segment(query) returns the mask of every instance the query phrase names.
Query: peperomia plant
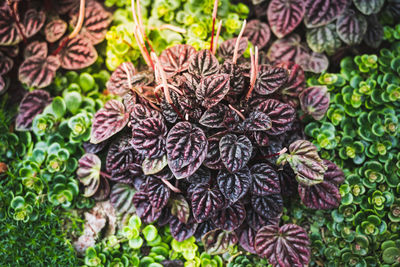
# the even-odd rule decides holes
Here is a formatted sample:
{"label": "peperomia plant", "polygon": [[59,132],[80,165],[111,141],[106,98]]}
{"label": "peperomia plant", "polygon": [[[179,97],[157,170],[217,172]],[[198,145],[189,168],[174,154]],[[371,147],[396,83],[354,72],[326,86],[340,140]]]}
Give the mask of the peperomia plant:
{"label": "peperomia plant", "polygon": [[[279,228],[279,220],[283,211],[283,196],[293,186],[298,188],[303,203],[311,208],[324,209],[335,207],[340,203],[339,185],[343,180],[343,175],[336,165],[319,157],[316,147],[304,139],[300,123],[294,107],[300,103],[305,113],[320,119],[326,109],[329,96],[325,87],[304,88],[304,74],[298,65],[288,62],[281,62],[274,65],[260,64],[258,48],[250,49],[250,61],[242,57],[247,47],[247,38],[243,37],[245,22],[238,37],[224,42],[217,50],[218,33],[208,49],[197,51],[190,45],[177,45],[165,50],[158,57],[154,52],[148,53],[143,41],[147,38],[140,30],[140,16],[133,8],[133,17],[138,16],[136,28],[137,41],[151,70],[136,71],[131,63],[123,63],[115,70],[107,84],[108,91],[123,98],[110,100],[94,115],[91,138],[91,143],[101,146],[107,141],[111,144],[99,170],[99,158],[92,154],[85,154],[81,160],[78,173],[84,173],[92,179],[107,178],[111,184],[110,200],[117,212],[123,216],[134,212],[146,223],[169,224],[172,236],[180,242],[193,236],[202,241],[208,254],[219,254],[229,251],[238,243],[247,251],[267,257],[272,265],[286,264],[303,265],[308,263],[310,258],[309,243],[305,230],[295,225],[284,225]],[[92,159],[92,175],[86,172],[88,165],[87,159]],[[301,250],[291,250],[292,246],[301,247]],[[219,59],[213,54],[218,51]],[[265,247],[271,247],[266,254]]]}

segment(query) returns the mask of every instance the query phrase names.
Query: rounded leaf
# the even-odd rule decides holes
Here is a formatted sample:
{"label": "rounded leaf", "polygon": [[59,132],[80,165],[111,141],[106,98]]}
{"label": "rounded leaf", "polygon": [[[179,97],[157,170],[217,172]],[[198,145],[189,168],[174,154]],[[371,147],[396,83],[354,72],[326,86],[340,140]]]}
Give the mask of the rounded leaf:
{"label": "rounded leaf", "polygon": [[289,104],[293,107],[297,107],[298,103],[298,95],[304,90],[305,86],[305,77],[304,72],[300,65],[296,64],[293,62],[280,62],[276,66],[286,69],[288,76],[287,82],[280,88],[280,93],[284,102]]}
{"label": "rounded leaf", "polygon": [[306,12],[304,22],[307,28],[312,28],[322,26],[328,24],[334,20],[344,11],[348,4],[348,0],[307,0],[306,8]]}
{"label": "rounded leaf", "polygon": [[274,99],[268,99],[258,104],[257,110],[261,111],[270,117],[272,123],[272,127],[267,131],[268,134],[273,135],[278,135],[290,130],[294,119],[296,115],[295,111],[290,105],[286,104]]}
{"label": "rounded leaf", "polygon": [[145,192],[139,191],[138,190],[133,197],[133,201],[132,202],[136,209],[136,214],[141,218],[142,222],[146,223],[147,224],[151,223],[155,221],[159,218],[161,214],[161,210],[158,210],[151,205],[148,194]]}
{"label": "rounded leaf", "polygon": [[279,217],[283,210],[283,202],[282,198],[280,194],[270,194],[272,195],[263,196],[259,196],[253,195],[251,198],[251,204],[255,212],[256,212],[263,217],[267,219],[271,219]]}
{"label": "rounded leaf", "polygon": [[288,73],[287,72],[284,68],[274,67],[273,68],[263,65],[265,66],[261,66],[257,76],[257,78],[254,89],[258,94],[263,95],[267,95],[272,93],[281,88],[286,82],[288,77]]}
{"label": "rounded leaf", "polygon": [[250,140],[244,135],[238,136],[234,134],[227,134],[221,138],[219,144],[219,148],[222,162],[230,172],[234,173],[242,169],[247,163],[249,161],[252,154],[252,144]]}
{"label": "rounded leaf", "polygon": [[247,226],[242,229],[239,229],[237,232],[238,237],[240,246],[247,251],[253,254],[257,254],[256,253],[254,246],[256,234],[257,232],[251,228]]}
{"label": "rounded leaf", "polygon": [[[219,47],[218,50],[218,55],[224,59],[232,59],[234,54],[237,38],[233,38],[223,42]],[[237,52],[238,57],[240,57],[246,50],[248,45],[248,41],[247,38],[241,38],[239,42],[239,46]]]}
{"label": "rounded leaf", "polygon": [[176,240],[180,242],[181,242],[189,238],[195,234],[198,225],[192,217],[187,223],[184,223],[179,220],[175,217],[172,217],[169,222],[170,229],[172,237]]}
{"label": "rounded leaf", "polygon": [[329,107],[330,99],[330,95],[326,86],[312,86],[303,91],[299,96],[301,107],[303,111],[307,114],[311,115],[315,120],[321,120],[324,116]]}
{"label": "rounded leaf", "polygon": [[328,160],[323,160],[323,163],[327,168],[324,175],[324,181],[328,181],[338,186],[344,182],[345,180],[345,176],[343,172],[337,165],[332,162]]}
{"label": "rounded leaf", "polygon": [[267,13],[268,21],[272,31],[278,38],[282,38],[294,30],[301,22],[305,14],[305,9],[306,1],[302,0],[273,0],[269,2]]}
{"label": "rounded leaf", "polygon": [[151,177],[148,177],[145,185],[144,186],[144,190],[147,194],[149,200],[155,211],[159,211],[160,210],[167,205],[171,193],[169,188],[159,179]]}
{"label": "rounded leaf", "polygon": [[198,184],[193,188],[193,192],[191,195],[191,204],[193,215],[197,222],[203,222],[212,217],[216,211],[222,208],[225,204],[225,200],[223,196],[220,191],[216,188],[210,188],[208,184]]}
{"label": "rounded leaf", "polygon": [[33,36],[40,31],[44,24],[46,19],[46,13],[43,11],[38,11],[34,9],[31,9],[27,10],[24,16],[23,23],[24,35],[28,38]]}
{"label": "rounded leaf", "polygon": [[217,178],[217,182],[220,190],[223,195],[232,202],[235,202],[242,198],[247,192],[251,186],[252,182],[252,179],[250,171],[247,167],[243,167],[240,171],[233,173],[221,170],[218,174]]}
{"label": "rounded leaf", "polygon": [[336,30],[336,25],[332,23],[330,24],[319,27],[308,29],[306,33],[306,38],[308,46],[314,51],[320,53],[326,52],[329,54],[333,54],[341,45],[341,40]]}
{"label": "rounded leaf", "polygon": [[219,63],[216,57],[207,49],[203,50],[201,50],[192,56],[188,71],[190,72],[188,73],[195,75],[199,77],[203,77],[212,75],[218,73],[219,69]]}
{"label": "rounded leaf", "polygon": [[135,211],[135,207],[133,204],[133,198],[136,192],[135,188],[134,187],[127,184],[119,183],[117,183],[112,187],[110,195],[110,201],[113,207],[117,212],[119,214],[133,214]]}
{"label": "rounded leaf", "polygon": [[107,81],[106,85],[107,89],[110,93],[122,96],[129,92],[133,87],[132,84],[132,80],[135,73],[135,69],[134,65],[130,62],[124,62],[113,72],[109,80]]}
{"label": "rounded leaf", "polygon": [[252,194],[263,196],[271,194],[279,194],[281,190],[280,185],[279,179],[278,175],[274,169],[265,163],[260,163],[252,166],[250,170],[252,177],[253,181],[252,186]]}
{"label": "rounded leaf", "polygon": [[252,44],[260,49],[262,49],[269,42],[271,34],[270,29],[270,28],[267,23],[262,22],[259,20],[251,20],[251,21],[247,23],[245,29],[243,33],[243,36],[247,37]]}
{"label": "rounded leaf", "polygon": [[210,108],[215,105],[223,99],[229,90],[229,74],[216,74],[207,77],[202,80],[200,87],[196,91],[196,96],[199,101],[201,101],[203,107]]}
{"label": "rounded leaf", "polygon": [[34,41],[27,45],[24,51],[24,58],[27,59],[27,58],[36,56],[43,57],[43,58],[47,57],[48,51],[47,43],[46,42]]}
{"label": "rounded leaf", "polygon": [[384,31],[383,27],[380,23],[376,15],[372,15],[367,17],[367,19],[368,25],[367,30],[364,36],[364,42],[369,46],[373,48],[378,48],[381,44],[383,40]]}
{"label": "rounded leaf", "polygon": [[366,18],[362,15],[352,9],[348,9],[340,15],[337,21],[336,25],[336,29],[339,36],[346,44],[351,45],[356,45],[361,43],[366,32],[368,24]]}
{"label": "rounded leaf", "polygon": [[246,217],[246,211],[243,204],[239,202],[235,202],[237,203],[234,203],[228,207],[217,212],[215,216],[212,219],[212,221],[218,228],[229,231],[232,231],[238,228],[244,221]]}
{"label": "rounded leaf", "polygon": [[158,173],[168,165],[167,158],[165,154],[162,157],[153,159],[149,158],[146,157],[143,162],[142,165],[143,172],[145,175],[149,175]]}
{"label": "rounded leaf", "polygon": [[96,60],[98,56],[97,52],[92,43],[87,39],[80,35],[78,35],[72,39],[66,39],[66,37],[59,42],[63,43],[66,40],[66,44],[62,50],[59,53],[61,63],[61,67],[65,69],[72,70],[82,69],[87,67],[93,64]]}
{"label": "rounded leaf", "polygon": [[385,0],[353,0],[353,2],[357,9],[362,13],[366,15],[376,14],[380,11],[383,6],[385,2]]}
{"label": "rounded leaf", "polygon": [[207,168],[212,169],[220,169],[224,168],[224,165],[220,157],[219,143],[220,139],[218,138],[211,138],[209,139],[208,140],[208,149],[206,157],[204,161],[204,164]]}
{"label": "rounded leaf", "polygon": [[225,114],[228,110],[228,107],[221,103],[216,104],[218,105],[213,106],[205,111],[201,117],[199,121],[200,124],[209,128],[224,128],[224,120]]}
{"label": "rounded leaf", "polygon": [[45,36],[47,41],[51,43],[53,43],[57,41],[63,36],[67,29],[67,24],[64,20],[60,19],[53,19],[47,23],[44,29]]}
{"label": "rounded leaf", "polygon": [[51,103],[51,99],[50,95],[47,91],[41,90],[36,90],[27,93],[22,100],[19,107],[19,112],[16,119],[16,130],[29,130],[36,115],[41,114],[44,109],[47,105]]}
{"label": "rounded leaf", "polygon": [[94,195],[99,187],[100,183],[100,177],[101,161],[96,154],[87,153],[82,156],[79,161],[79,166],[77,171],[77,175],[80,182],[85,186],[84,197],[90,197]]}
{"label": "rounded leaf", "polygon": [[163,68],[168,78],[176,75],[185,71],[189,68],[190,61],[193,55],[196,54],[196,50],[192,46],[185,44],[179,44],[164,50],[163,51],[160,56],[160,61]]}
{"label": "rounded leaf", "polygon": [[303,204],[307,207],[313,209],[330,209],[338,207],[340,205],[341,197],[338,187],[333,183],[326,180],[318,184],[310,186],[305,186],[299,183],[298,190],[299,194]]}
{"label": "rounded leaf", "polygon": [[21,64],[19,68],[18,77],[21,82],[26,84],[30,87],[42,88],[50,85],[54,78],[56,74],[56,70],[60,67],[60,62],[58,58],[54,56],[48,56],[47,58],[39,55],[37,56],[29,57]]}
{"label": "rounded leaf", "polygon": [[202,237],[202,243],[204,244],[204,248],[207,253],[211,255],[222,254],[226,252],[235,245],[239,241],[235,232],[230,232],[219,229],[215,229],[215,230],[209,232]]}
{"label": "rounded leaf", "polygon": [[2,52],[0,50],[0,75],[2,75],[8,73],[12,68],[14,64],[14,62],[11,58],[7,56]]}
{"label": "rounded leaf", "polygon": [[268,130],[272,127],[272,123],[271,120],[268,115],[262,112],[256,110],[256,111],[251,112],[244,122],[244,126],[246,130],[251,131],[264,131]]}
{"label": "rounded leaf", "polygon": [[18,27],[11,13],[11,10],[8,5],[4,2],[0,9],[0,30],[1,28],[0,37],[0,46],[8,46],[12,45],[17,44],[22,40],[22,36],[19,31]]}
{"label": "rounded leaf", "polygon": [[181,222],[185,224],[188,223],[189,219],[191,213],[189,204],[188,203],[183,195],[176,195],[172,197],[171,197],[169,201],[168,206],[170,207],[171,213],[174,216]]}

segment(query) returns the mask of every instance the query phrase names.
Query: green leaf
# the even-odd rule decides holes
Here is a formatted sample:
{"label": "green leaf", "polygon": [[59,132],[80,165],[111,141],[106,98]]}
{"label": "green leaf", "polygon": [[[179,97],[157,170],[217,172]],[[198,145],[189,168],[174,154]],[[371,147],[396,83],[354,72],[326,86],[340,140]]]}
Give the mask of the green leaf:
{"label": "green leaf", "polygon": [[150,242],[155,240],[157,238],[158,234],[158,232],[155,226],[151,225],[147,225],[142,231],[143,234],[146,240]]}
{"label": "green leaf", "polygon": [[58,96],[54,98],[51,104],[51,107],[53,111],[57,118],[62,118],[66,112],[66,105],[62,97]]}

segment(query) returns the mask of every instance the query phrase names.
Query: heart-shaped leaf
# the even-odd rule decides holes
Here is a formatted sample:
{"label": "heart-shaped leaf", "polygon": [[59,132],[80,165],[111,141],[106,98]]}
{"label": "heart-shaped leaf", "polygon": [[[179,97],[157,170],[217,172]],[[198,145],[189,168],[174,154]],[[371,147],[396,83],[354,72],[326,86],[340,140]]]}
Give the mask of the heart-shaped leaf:
{"label": "heart-shaped leaf", "polygon": [[27,38],[31,37],[38,33],[43,26],[45,22],[46,18],[46,15],[44,11],[38,11],[34,9],[30,9],[28,10],[27,10],[24,16],[23,23],[24,33]]}
{"label": "heart-shaped leaf", "polygon": [[215,212],[222,208],[225,204],[225,200],[219,189],[215,188],[210,188],[208,184],[199,184],[194,187],[193,192],[191,195],[191,204],[193,215],[197,222],[203,222],[208,219],[212,217]]}
{"label": "heart-shaped leaf", "polygon": [[43,57],[39,55],[37,56],[27,58],[21,65],[20,64],[18,75],[20,81],[26,84],[30,87],[42,88],[50,85],[54,78],[57,70],[60,66],[60,62],[57,56],[53,56]]}
{"label": "heart-shaped leaf", "polygon": [[192,184],[208,183],[209,182],[211,178],[211,174],[209,169],[208,168],[200,167],[195,173],[187,178],[187,181]]}
{"label": "heart-shaped leaf", "polygon": [[133,204],[133,198],[136,192],[135,188],[132,186],[127,184],[121,183],[117,183],[112,187],[110,195],[110,201],[113,207],[119,215],[120,214],[131,214],[135,213],[135,207]]}
{"label": "heart-shaped leaf", "polygon": [[230,78],[230,82],[229,83],[230,87],[228,93],[229,96],[236,96],[242,94],[245,88],[246,84],[244,73],[245,73],[244,65],[238,64],[233,64],[233,62],[229,60],[225,60],[221,68],[220,73],[229,74]]}
{"label": "heart-shaped leaf", "polygon": [[226,252],[231,248],[237,244],[238,240],[238,239],[235,232],[230,232],[219,229],[218,229],[211,231],[206,234],[202,237],[202,242],[207,253],[211,255],[222,254]]}
{"label": "heart-shaped leaf", "polygon": [[207,233],[213,230],[217,229],[217,228],[210,220],[202,223],[199,223],[197,228],[196,231],[195,235],[197,243],[198,242],[200,242],[202,237]]}
{"label": "heart-shaped leaf", "polygon": [[172,217],[169,222],[169,224],[171,232],[172,237],[176,240],[180,242],[181,242],[193,236],[196,231],[198,225],[193,218],[187,223],[183,223],[175,217]]}
{"label": "heart-shaped leaf", "polygon": [[304,22],[307,28],[312,28],[322,26],[328,24],[336,19],[345,9],[348,3],[348,0],[307,0],[306,8],[306,12]]}
{"label": "heart-shaped leaf", "polygon": [[91,136],[91,142],[96,144],[101,142],[109,138],[123,129],[127,123],[129,119],[129,113],[126,112],[124,105],[120,102],[116,100],[109,100],[104,106],[104,107],[97,112],[94,117],[93,122]]}
{"label": "heart-shaped leaf", "polygon": [[142,164],[143,173],[146,175],[150,175],[155,174],[159,172],[165,167],[168,165],[167,158],[165,154],[162,157],[153,159],[146,157]]}
{"label": "heart-shaped leaf", "polygon": [[188,203],[183,195],[176,195],[172,197],[171,197],[168,204],[170,208],[171,212],[172,215],[176,217],[179,221],[186,224],[188,221],[191,213],[190,212],[190,207]]}
{"label": "heart-shaped leaf", "polygon": [[284,68],[274,67],[272,68],[268,66],[264,65],[260,67],[254,89],[258,94],[263,95],[267,95],[272,93],[276,91],[283,86],[286,82],[288,77],[288,73],[287,72]]}
{"label": "heart-shaped leaf", "polygon": [[30,57],[39,56],[44,58],[47,57],[48,51],[47,43],[45,42],[44,42],[35,41],[26,46],[26,47],[24,51],[24,58],[26,59]]}
{"label": "heart-shaped leaf", "polygon": [[306,232],[303,228],[293,224],[287,224],[280,227],[277,225],[271,225],[261,228],[257,233],[255,243],[255,249],[260,256],[267,258],[270,264],[281,267],[292,266],[299,267],[308,265],[310,258],[310,242]]}
{"label": "heart-shaped leaf", "polygon": [[205,111],[201,118],[200,117],[199,123],[209,128],[224,128],[223,119],[228,108],[226,105],[219,103],[217,105],[213,106]]}
{"label": "heart-shaped leaf", "polygon": [[165,154],[165,145],[167,134],[167,128],[163,120],[155,118],[147,118],[149,119],[142,120],[135,124],[132,130],[132,138],[131,142],[133,146],[138,153],[143,155],[151,159],[155,159],[160,157]]}
{"label": "heart-shaped leaf", "polygon": [[301,22],[305,14],[305,8],[306,2],[302,0],[273,0],[269,2],[267,13],[268,21],[272,31],[278,38],[282,38],[294,30]]}
{"label": "heart-shaped leaf", "polygon": [[195,75],[199,77],[203,77],[212,75],[218,73],[219,69],[219,63],[216,57],[207,49],[208,50],[201,50],[192,56],[188,70],[190,74]]}
{"label": "heart-shaped leaf", "polygon": [[179,122],[168,132],[166,149],[167,151],[168,164],[171,170],[177,179],[185,178],[191,176],[200,166],[206,157],[208,144],[207,138],[201,129],[187,122]]}
{"label": "heart-shaped leaf", "polygon": [[11,13],[11,10],[6,2],[4,2],[4,3],[0,8],[0,46],[8,46],[12,45],[17,44],[22,40],[22,36],[14,19]]}
{"label": "heart-shaped leaf", "polygon": [[16,130],[23,131],[29,130],[36,115],[40,114],[48,104],[50,104],[52,99],[51,99],[50,95],[47,91],[41,90],[34,90],[34,91],[27,93],[22,100],[19,107],[19,112],[16,119]]}
{"label": "heart-shaped leaf", "polygon": [[223,99],[229,90],[229,74],[218,74],[212,75],[207,77],[203,79],[200,86],[196,91],[196,95],[197,99],[201,101],[203,107],[210,108],[215,105]]}
{"label": "heart-shaped leaf", "polygon": [[281,190],[280,185],[279,179],[278,175],[272,167],[265,163],[260,163],[252,166],[250,170],[253,179],[252,188],[252,194],[263,196],[271,194],[279,194]]}
{"label": "heart-shaped leaf", "polygon": [[271,195],[261,196],[253,195],[251,198],[251,204],[255,212],[259,214],[263,217],[268,219],[272,218],[276,218],[279,217],[283,210],[283,202],[282,198],[280,194],[269,194]]}
{"label": "heart-shaped leaf", "polygon": [[97,191],[99,187],[100,183],[100,177],[101,161],[96,154],[87,153],[82,156],[79,161],[79,167],[77,171],[77,176],[80,181],[85,187],[84,196],[89,197],[93,196]]}
{"label": "heart-shaped leaf", "polygon": [[0,75],[3,75],[9,72],[12,68],[14,64],[14,62],[11,58],[7,56],[2,52],[0,50]]}
{"label": "heart-shaped leaf", "polygon": [[50,20],[46,25],[44,29],[45,36],[47,41],[51,43],[53,43],[59,40],[65,33],[67,29],[67,24],[64,20],[60,19],[52,19],[54,20]]}
{"label": "heart-shaped leaf", "polygon": [[296,63],[300,65],[303,69],[304,71],[316,73],[321,73],[327,70],[327,69],[329,65],[329,61],[325,54],[313,52],[311,51],[305,51],[307,52],[300,54],[302,55],[298,55],[296,59]]}
{"label": "heart-shaped leaf", "polygon": [[367,30],[364,36],[364,42],[369,46],[373,48],[378,48],[381,44],[383,40],[384,31],[383,27],[380,23],[376,15],[372,15],[367,17],[367,19],[368,25]]}
{"label": "heart-shaped leaf", "polygon": [[163,120],[163,116],[157,111],[153,110],[142,104],[133,104],[129,111],[131,116],[132,121],[134,121],[134,123],[138,123],[139,121],[151,118],[156,118],[162,120]]}
{"label": "heart-shaped leaf", "polygon": [[[219,47],[218,50],[218,55],[224,59],[226,60],[228,59],[232,59],[234,54],[237,38],[233,38],[223,42]],[[248,45],[248,41],[247,38],[241,38],[239,42],[239,46],[237,52],[239,58],[246,50]]]}
{"label": "heart-shaped leaf", "polygon": [[385,0],[353,0],[353,2],[356,7],[359,11],[365,15],[377,14],[381,9],[383,6],[385,2]]}
{"label": "heart-shaped leaf", "polygon": [[294,142],[289,146],[290,154],[282,154],[277,161],[277,165],[284,165],[286,162],[289,163],[296,175],[296,180],[300,183],[306,186],[314,185],[322,182],[323,180],[324,174],[327,168],[323,163],[317,152],[317,147],[310,142],[306,140],[298,140]]}
{"label": "heart-shaped leaf", "polygon": [[185,44],[180,44],[164,50],[160,56],[160,61],[163,68],[168,78],[172,77],[185,71],[189,68],[191,57],[196,54],[196,50],[192,46]]}
{"label": "heart-shaped leaf", "polygon": [[307,114],[311,115],[315,120],[320,120],[324,117],[326,112],[329,107],[330,95],[326,86],[312,86],[303,91],[299,96],[301,107],[303,111]]}
{"label": "heart-shaped leaf", "polygon": [[[68,39],[65,46],[59,53],[62,68],[70,70],[73,70],[85,68],[93,64],[96,60],[98,56],[97,52],[93,45],[89,40],[85,38],[80,35],[78,35],[72,39]],[[63,39],[59,42],[63,43],[66,39]]]}
{"label": "heart-shaped leaf", "polygon": [[146,192],[149,199],[150,203],[157,212],[167,205],[171,193],[169,188],[159,179],[151,177],[148,177],[145,185],[144,190]]}
{"label": "heart-shaped leaf", "polygon": [[320,53],[326,52],[329,54],[333,54],[341,45],[341,40],[336,30],[336,25],[333,23],[322,26],[310,29],[307,30],[306,34],[306,38],[308,46],[314,51]]}
{"label": "heart-shaped leaf", "polygon": [[272,124],[271,120],[268,115],[262,112],[256,110],[251,112],[244,122],[244,126],[246,130],[251,131],[264,131],[269,130],[272,126]]}
{"label": "heart-shaped leaf", "polygon": [[135,73],[135,69],[134,65],[130,62],[124,62],[113,72],[109,80],[106,84],[107,89],[110,93],[115,94],[121,96],[125,95],[128,92],[133,88],[132,84],[132,80]]}
{"label": "heart-shaped leaf", "polygon": [[133,201],[132,202],[136,209],[136,214],[141,218],[142,222],[146,223],[147,224],[151,223],[155,221],[159,218],[161,214],[161,210],[157,211],[151,204],[150,202],[149,195],[145,192],[139,191],[138,190],[133,197]]}
{"label": "heart-shaped leaf", "polygon": [[225,198],[230,200],[232,203],[237,201],[243,197],[251,187],[252,181],[252,177],[250,171],[246,166],[239,171],[235,173],[231,173],[222,170],[218,173],[217,180],[218,185],[221,192],[225,197]]}
{"label": "heart-shaped leaf", "polygon": [[247,226],[242,229],[239,229],[237,232],[238,237],[240,246],[247,251],[253,254],[257,254],[256,253],[254,246],[256,234],[257,232],[251,228]]}
{"label": "heart-shaped leaf", "polygon": [[110,193],[111,189],[109,184],[108,179],[104,178],[105,177],[100,176],[100,184],[96,192],[92,197],[95,201],[103,201],[107,199]]}
{"label": "heart-shaped leaf", "polygon": [[361,43],[365,34],[367,30],[368,23],[365,17],[359,13],[351,9],[348,9],[340,15],[336,23],[336,29],[339,36],[346,44],[351,45],[355,45]]}
{"label": "heart-shaped leaf", "polygon": [[343,172],[337,165],[332,162],[328,160],[323,160],[323,164],[328,167],[324,175],[324,181],[328,181],[338,186],[338,185],[342,184],[345,180],[345,176]]}
{"label": "heart-shaped leaf", "polygon": [[264,217],[254,210],[252,206],[247,206],[246,209],[246,215],[247,219],[246,220],[249,225],[253,230],[257,232],[258,230],[264,226],[278,224],[280,219],[280,217]]}
{"label": "heart-shaped leaf", "polygon": [[[108,27],[112,20],[112,14],[104,9],[101,4],[95,1],[89,1],[85,8],[85,16],[83,25],[80,31],[80,33],[84,38],[89,40],[93,44],[95,45],[103,41],[107,32]],[[78,11],[71,15],[70,25],[74,28],[77,23],[79,15],[79,11]]]}
{"label": "heart-shaped leaf", "polygon": [[295,110],[289,105],[274,99],[267,99],[259,104],[257,109],[262,112],[266,114],[270,117],[272,123],[272,127],[267,131],[268,134],[273,135],[279,135],[292,128],[291,127],[296,114]]}
{"label": "heart-shaped leaf", "polygon": [[267,56],[270,61],[275,62],[295,62],[297,57],[303,53],[307,49],[301,45],[301,37],[297,34],[292,34],[280,39],[276,40],[269,48]]}
{"label": "heart-shaped leaf", "polygon": [[318,184],[310,186],[305,186],[299,183],[298,190],[299,194],[303,204],[307,207],[313,209],[330,209],[338,207],[340,205],[341,197],[338,187],[333,183],[326,179],[324,181]]}
{"label": "heart-shaped leaf", "polygon": [[206,157],[204,161],[204,165],[208,168],[213,169],[220,169],[224,168],[224,165],[220,157],[219,144],[220,139],[218,138],[211,138],[209,139],[208,140],[208,149]]}
{"label": "heart-shaped leaf", "polygon": [[292,62],[280,62],[276,66],[286,69],[288,76],[287,82],[281,87],[280,92],[285,103],[289,104],[293,107],[298,107],[298,95],[304,90],[305,86],[305,77],[304,72],[300,65],[296,64]]}
{"label": "heart-shaped leaf", "polygon": [[246,24],[246,27],[243,33],[243,36],[247,37],[252,44],[260,49],[262,49],[267,44],[270,39],[271,34],[269,26],[265,23],[260,21],[261,20],[252,20]]}
{"label": "heart-shaped leaf", "polygon": [[252,144],[250,140],[244,135],[238,136],[234,134],[228,134],[221,138],[219,145],[219,148],[221,156],[222,161],[226,167],[230,172],[234,173],[242,169],[247,163],[249,161],[252,154]]}
{"label": "heart-shaped leaf", "polygon": [[246,211],[243,204],[239,202],[235,202],[237,203],[234,203],[228,207],[217,212],[215,216],[212,219],[212,221],[218,228],[229,231],[232,231],[238,228],[244,221],[246,217]]}

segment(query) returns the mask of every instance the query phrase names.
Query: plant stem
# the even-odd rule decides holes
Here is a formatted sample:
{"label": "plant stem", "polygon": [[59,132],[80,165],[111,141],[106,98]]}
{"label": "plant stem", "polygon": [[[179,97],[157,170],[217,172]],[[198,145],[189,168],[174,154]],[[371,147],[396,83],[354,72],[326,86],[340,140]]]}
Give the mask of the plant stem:
{"label": "plant stem", "polygon": [[111,177],[112,176],[104,172],[100,171],[100,175],[106,178],[110,179]]}
{"label": "plant stem", "polygon": [[233,60],[232,59],[233,64],[236,64],[238,56],[238,51],[241,37],[242,37],[246,24],[246,20],[244,20],[243,23],[241,30],[237,38],[234,51]]}
{"label": "plant stem", "polygon": [[218,25],[215,41],[215,45],[214,43],[212,53],[214,56],[216,53],[216,51],[218,47],[218,42],[220,34],[220,33],[222,26],[222,20],[221,20]]}
{"label": "plant stem", "polygon": [[218,0],[214,0],[214,4],[212,18],[212,30],[211,35],[210,50],[212,53],[213,49],[214,33],[215,29],[215,25],[217,13],[218,7]]}
{"label": "plant stem", "polygon": [[177,193],[181,193],[181,190],[171,184],[168,180],[164,179],[161,180],[165,183],[163,184],[166,184],[173,192]]}
{"label": "plant stem", "polygon": [[229,106],[229,108],[236,112],[239,116],[241,118],[243,119],[241,120],[245,120],[245,116],[238,110],[234,108],[231,104],[227,105]]}
{"label": "plant stem", "polygon": [[258,68],[258,48],[256,45],[255,49],[255,53],[253,56],[252,49],[250,49],[251,61],[251,65],[250,82],[250,87],[245,99],[247,102],[250,98],[257,78]]}

